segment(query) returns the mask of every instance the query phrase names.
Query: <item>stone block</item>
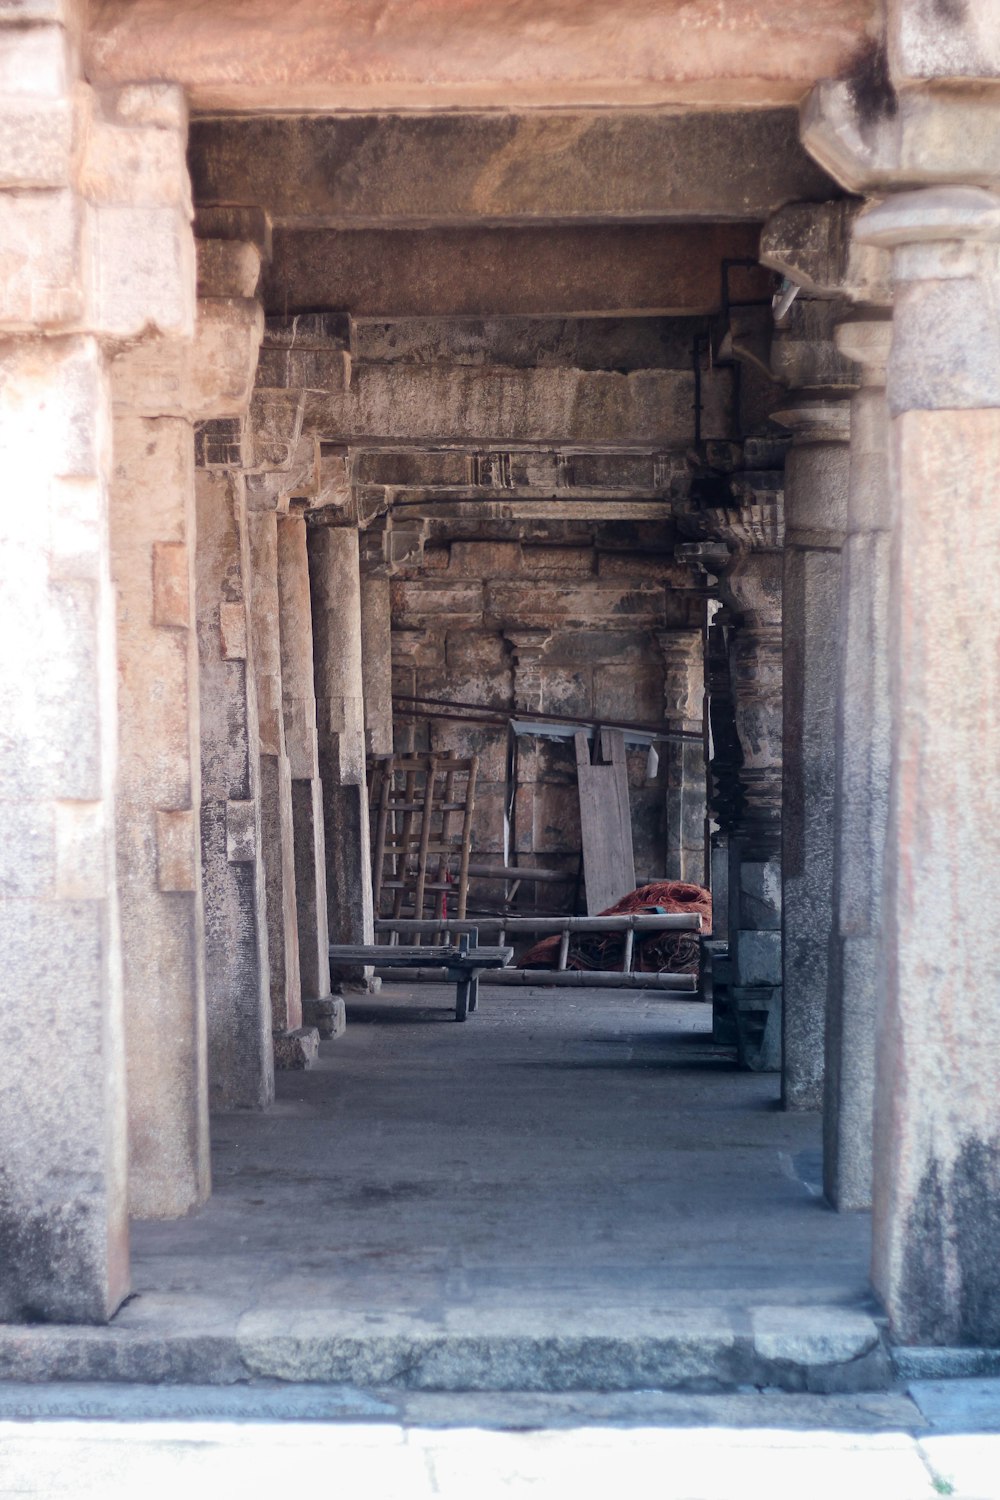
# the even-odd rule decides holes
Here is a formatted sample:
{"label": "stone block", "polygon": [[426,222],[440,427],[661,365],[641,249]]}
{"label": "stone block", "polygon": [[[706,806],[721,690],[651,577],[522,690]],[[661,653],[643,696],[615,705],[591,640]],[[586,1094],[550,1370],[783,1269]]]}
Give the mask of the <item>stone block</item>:
{"label": "stone block", "polygon": [[263,471],[287,469],[291,463],[301,438],[304,413],[304,399],[301,392],[276,389],[264,389],[258,386],[253,392],[250,405],[250,431],[252,435],[252,450],[246,468]]}
{"label": "stone block", "polygon": [[110,120],[97,113],[91,117],[79,183],[81,192],[95,205],[131,205],[141,210],[167,206],[178,209],[189,223],[191,215],[190,188],[185,155],[186,137],[183,108],[179,125],[168,128],[155,124],[144,125],[137,120],[125,124],[119,120]]}
{"label": "stone block", "polygon": [[594,668],[593,679],[593,695],[591,712],[599,718],[655,723],[659,721],[662,709],[663,688],[661,675],[655,668],[637,671],[634,667],[604,663]]}
{"label": "stone block", "polygon": [[469,542],[455,541],[451,543],[448,567],[448,571],[460,577],[479,579],[517,574],[521,571],[522,553],[521,543],[496,541],[482,542]]}
{"label": "stone block", "polygon": [[805,1365],[841,1363],[860,1357],[875,1346],[879,1339],[878,1328],[870,1316],[843,1308],[766,1307],[752,1313],[755,1351],[765,1359]]}
{"label": "stone block", "polygon": [[486,632],[467,630],[458,630],[447,633],[445,645],[446,662],[449,669],[466,672],[475,672],[479,671],[493,675],[509,671],[509,654],[503,638],[498,632]]}
{"label": "stone block", "polygon": [[261,256],[258,246],[242,241],[215,239],[199,239],[196,243],[197,273],[197,294],[199,298],[214,297],[250,299],[254,297],[260,276]]}
{"label": "stone block", "polygon": [[274,1057],[274,1066],[278,1071],[301,1071],[310,1069],[319,1056],[320,1033],[315,1026],[305,1026],[287,1031],[277,1031],[273,1033]]}
{"label": "stone block", "polygon": [[[306,396],[306,424],[322,436],[340,441],[368,439],[474,443],[495,443],[539,441],[634,447],[688,442],[690,435],[694,377],[685,371],[636,371],[629,374],[549,368],[530,370],[405,365],[359,365],[348,387]],[[701,379],[703,432],[707,438],[729,438],[732,415],[731,372],[718,367]]]}
{"label": "stone block", "polygon": [[88,234],[92,249],[92,274],[88,288],[88,320],[95,331],[120,338],[137,337],[152,331],[187,340],[194,330],[195,298],[195,267],[194,244],[186,209],[172,205],[135,206],[128,202],[113,202],[88,207]]}
{"label": "stone block", "polygon": [[116,411],[147,415],[166,414],[196,418],[235,418],[247,412],[252,392],[257,349],[264,318],[258,303],[244,299],[200,299],[193,341],[165,339],[145,341],[117,356],[112,367]]}
{"label": "stone block", "polygon": [[851,390],[859,384],[859,374],[852,362],[843,355],[835,341],[835,327],[843,315],[843,304],[800,296],[793,304],[779,326],[775,328],[771,346],[771,374],[776,381],[792,389],[822,388],[826,390],[841,389]]}
{"label": "stone block", "polygon": [[483,611],[483,585],[477,581],[447,583],[436,579],[429,584],[392,580],[392,629],[423,624],[428,617],[433,617],[449,628],[462,621],[480,624]]}
{"label": "stone block", "polygon": [[916,4],[900,3],[890,6],[888,36],[890,63],[894,80],[899,83],[930,79],[963,79],[980,80],[1000,78],[1000,42],[992,0],[965,0],[960,4],[949,5],[922,0]]}
{"label": "stone block", "polygon": [[74,111],[68,99],[39,100],[28,99],[4,99],[2,107],[3,130],[0,134],[0,188],[17,190],[68,187],[70,182],[75,130]]}
{"label": "stone block", "polygon": [[[514,113],[508,108],[490,113],[457,109],[432,119],[417,112],[357,116],[261,115],[251,121],[222,117],[196,120],[192,130],[192,168],[199,198],[209,202],[229,197],[266,203],[279,224],[342,227],[380,220],[404,226],[428,222],[464,225],[475,219],[533,223],[577,217],[590,222],[668,216],[687,221],[761,219],[785,201],[826,196],[824,178],[800,147],[793,110],[655,111],[633,109]],[[511,41],[496,44],[509,55]]]}
{"label": "stone block", "polygon": [[346,1029],[346,1009],[344,999],[337,995],[330,995],[320,999],[303,998],[303,1020],[306,1028],[315,1028],[320,1040],[329,1040],[343,1034]]}
{"label": "stone block", "polygon": [[212,203],[198,203],[195,213],[195,233],[199,239],[211,240],[216,239],[240,241],[252,244],[259,250],[262,262],[270,261],[272,250],[272,234],[270,217],[264,209],[255,204]]}
{"label": "stone block", "polygon": [[67,96],[73,84],[72,63],[72,43],[63,25],[40,16],[33,24],[8,25],[0,28],[0,96],[31,96],[41,99],[57,99]]}
{"label": "stone block", "polygon": [[559,631],[616,628],[624,631],[639,629],[639,623],[653,625],[663,623],[664,590],[652,584],[641,584],[636,587],[582,580],[574,584],[525,580],[493,580],[486,583],[484,609],[485,620],[510,628],[551,628],[558,621]]}
{"label": "stone block", "polygon": [[324,347],[274,346],[266,345],[260,351],[257,380],[262,387],[304,389],[322,392],[345,391],[351,384],[351,360],[348,352],[334,348]]}
{"label": "stone block", "polygon": [[76,196],[66,189],[55,191],[0,192],[0,326],[11,330],[59,327],[79,321],[84,313],[84,284],[82,266],[82,213]]}

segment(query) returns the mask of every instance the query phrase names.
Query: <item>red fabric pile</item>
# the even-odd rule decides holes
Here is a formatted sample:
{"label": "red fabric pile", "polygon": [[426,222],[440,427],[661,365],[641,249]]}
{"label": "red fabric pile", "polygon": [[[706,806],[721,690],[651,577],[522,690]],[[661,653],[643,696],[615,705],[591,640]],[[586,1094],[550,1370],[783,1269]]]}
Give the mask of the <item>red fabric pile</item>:
{"label": "red fabric pile", "polygon": [[[637,912],[659,908],[668,913],[700,914],[703,920],[702,936],[710,935],[712,928],[712,899],[709,891],[697,885],[675,881],[649,883],[624,897],[600,915]],[[642,972],[697,973],[700,954],[698,932],[654,932],[636,935],[633,968]],[[569,969],[621,971],[624,953],[624,933],[577,933],[571,935],[567,965]],[[523,968],[553,969],[557,966],[560,938],[555,936],[544,939],[532,947],[519,963]]]}

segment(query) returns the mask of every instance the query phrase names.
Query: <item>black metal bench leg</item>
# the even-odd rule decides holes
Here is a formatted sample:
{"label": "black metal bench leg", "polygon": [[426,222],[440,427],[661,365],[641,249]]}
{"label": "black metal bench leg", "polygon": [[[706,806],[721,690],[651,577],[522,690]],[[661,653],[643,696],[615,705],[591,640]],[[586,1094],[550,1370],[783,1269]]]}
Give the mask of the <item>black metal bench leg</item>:
{"label": "black metal bench leg", "polygon": [[467,1018],[470,1006],[470,989],[473,981],[467,978],[461,978],[456,985],[456,993],[455,1020],[463,1023]]}
{"label": "black metal bench leg", "polygon": [[470,979],[469,986],[469,1009],[470,1013],[476,1012],[478,1008],[479,992],[479,975],[477,974]]}

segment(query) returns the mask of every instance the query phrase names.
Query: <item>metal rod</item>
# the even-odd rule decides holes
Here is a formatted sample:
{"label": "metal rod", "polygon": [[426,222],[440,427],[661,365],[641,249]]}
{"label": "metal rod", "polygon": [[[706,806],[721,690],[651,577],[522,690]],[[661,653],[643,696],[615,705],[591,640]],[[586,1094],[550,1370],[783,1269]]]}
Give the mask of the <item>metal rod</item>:
{"label": "metal rod", "polygon": [[470,922],[403,918],[388,918],[375,921],[375,931],[405,933],[471,930],[475,926],[485,929],[502,929],[517,934],[560,934],[564,932],[648,932],[675,931],[702,932],[702,916],[697,913],[621,913],[601,916],[562,917],[558,916],[538,917],[482,916]]}
{"label": "metal rod", "polygon": [[[607,988],[668,991],[695,999],[701,998],[696,975],[634,972],[627,975],[618,972],[535,970],[504,968],[485,971],[480,975],[480,986]],[[387,982],[432,983],[438,984],[447,982],[447,969],[427,967],[410,969],[403,966],[386,968],[383,972],[376,965],[375,974]]]}
{"label": "metal rod", "polygon": [[[663,733],[663,726],[636,721],[601,719],[550,712],[538,713],[513,711],[502,720],[513,718],[523,722],[564,723],[599,728],[631,730],[664,738],[670,737]],[[461,700],[451,700],[422,695],[397,694],[392,694],[394,703],[430,704],[447,708],[460,708],[486,713],[490,712],[489,708]],[[678,737],[701,742],[702,731],[678,731]]]}

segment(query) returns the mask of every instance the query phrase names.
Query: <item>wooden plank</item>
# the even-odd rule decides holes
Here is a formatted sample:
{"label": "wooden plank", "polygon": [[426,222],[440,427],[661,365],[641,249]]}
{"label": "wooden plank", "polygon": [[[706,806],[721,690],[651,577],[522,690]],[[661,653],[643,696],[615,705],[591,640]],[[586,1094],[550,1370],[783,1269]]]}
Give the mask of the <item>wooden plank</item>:
{"label": "wooden plank", "polygon": [[634,889],[635,876],[627,782],[624,761],[624,738],[621,731],[610,731],[609,748],[613,757],[610,765],[591,764],[587,736],[580,731],[574,736],[577,764],[583,861],[588,916],[601,912]]}

